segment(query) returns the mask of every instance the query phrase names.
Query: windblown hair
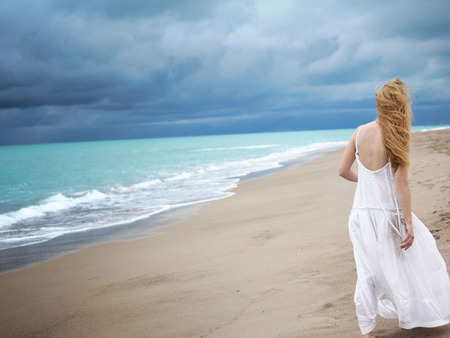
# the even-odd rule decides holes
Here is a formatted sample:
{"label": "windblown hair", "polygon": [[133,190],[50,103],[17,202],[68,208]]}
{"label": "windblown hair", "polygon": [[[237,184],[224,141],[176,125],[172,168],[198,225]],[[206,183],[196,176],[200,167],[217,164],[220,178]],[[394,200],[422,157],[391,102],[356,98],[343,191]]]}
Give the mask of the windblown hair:
{"label": "windblown hair", "polygon": [[408,86],[399,78],[386,82],[377,94],[375,90],[377,112],[378,116],[378,123],[380,127],[383,142],[387,157],[395,173],[399,166],[409,166],[409,156],[408,152],[409,148],[410,135],[412,111],[411,110],[411,104]]}

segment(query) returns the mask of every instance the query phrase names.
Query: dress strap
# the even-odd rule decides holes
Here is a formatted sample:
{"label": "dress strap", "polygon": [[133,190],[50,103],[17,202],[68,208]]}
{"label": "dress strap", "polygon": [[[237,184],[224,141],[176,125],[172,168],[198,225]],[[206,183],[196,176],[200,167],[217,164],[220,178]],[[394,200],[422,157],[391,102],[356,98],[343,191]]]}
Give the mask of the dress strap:
{"label": "dress strap", "polygon": [[358,146],[358,138],[360,131],[363,127],[364,126],[360,126],[358,129],[356,136],[355,145],[356,150],[356,154],[359,155]]}

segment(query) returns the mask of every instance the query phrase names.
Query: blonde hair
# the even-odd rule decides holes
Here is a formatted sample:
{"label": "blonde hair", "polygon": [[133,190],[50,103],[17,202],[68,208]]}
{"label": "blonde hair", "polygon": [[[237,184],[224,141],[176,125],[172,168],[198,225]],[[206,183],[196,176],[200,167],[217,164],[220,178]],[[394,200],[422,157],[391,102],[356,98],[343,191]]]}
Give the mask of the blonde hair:
{"label": "blonde hair", "polygon": [[412,111],[411,110],[411,104],[408,86],[399,78],[386,82],[377,94],[375,90],[377,112],[378,116],[378,123],[380,127],[383,142],[387,157],[395,173],[399,166],[409,166],[409,153],[408,155],[410,136]]}

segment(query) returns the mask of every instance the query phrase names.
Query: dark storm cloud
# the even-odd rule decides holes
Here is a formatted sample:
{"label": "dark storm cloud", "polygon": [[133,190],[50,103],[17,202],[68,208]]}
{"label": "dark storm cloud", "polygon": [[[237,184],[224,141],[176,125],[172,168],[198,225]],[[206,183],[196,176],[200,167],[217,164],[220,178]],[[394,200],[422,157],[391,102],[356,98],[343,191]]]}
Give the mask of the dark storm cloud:
{"label": "dark storm cloud", "polygon": [[450,3],[441,1],[380,1],[372,3],[357,1],[155,1],[103,1],[46,0],[29,2],[7,0],[0,3],[0,144],[77,140],[92,139],[174,135],[352,126],[363,121],[374,111],[373,90],[390,78],[400,75],[415,91],[417,121],[424,123],[449,122],[450,37]]}
{"label": "dark storm cloud", "polygon": [[197,20],[205,17],[211,15],[213,9],[215,5],[216,0],[198,0],[194,1],[190,0],[129,0],[125,1],[121,0],[98,0],[84,1],[62,0],[53,0],[49,2],[55,10],[70,12],[82,12],[88,15],[95,16],[102,16],[116,19],[123,18],[127,19],[144,18],[149,18],[166,14],[170,14],[181,20]]}

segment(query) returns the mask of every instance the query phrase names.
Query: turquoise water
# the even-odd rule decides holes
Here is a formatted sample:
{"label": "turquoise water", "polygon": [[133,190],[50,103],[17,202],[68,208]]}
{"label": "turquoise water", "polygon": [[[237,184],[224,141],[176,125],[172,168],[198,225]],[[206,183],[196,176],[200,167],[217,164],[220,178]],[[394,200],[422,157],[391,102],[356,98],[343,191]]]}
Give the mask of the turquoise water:
{"label": "turquoise water", "polygon": [[285,161],[299,160],[345,145],[354,130],[332,130],[226,135],[130,140],[51,144],[0,147],[0,250],[8,248],[38,243],[68,233],[127,223],[176,207],[229,196],[239,180],[250,173],[281,167]]}

